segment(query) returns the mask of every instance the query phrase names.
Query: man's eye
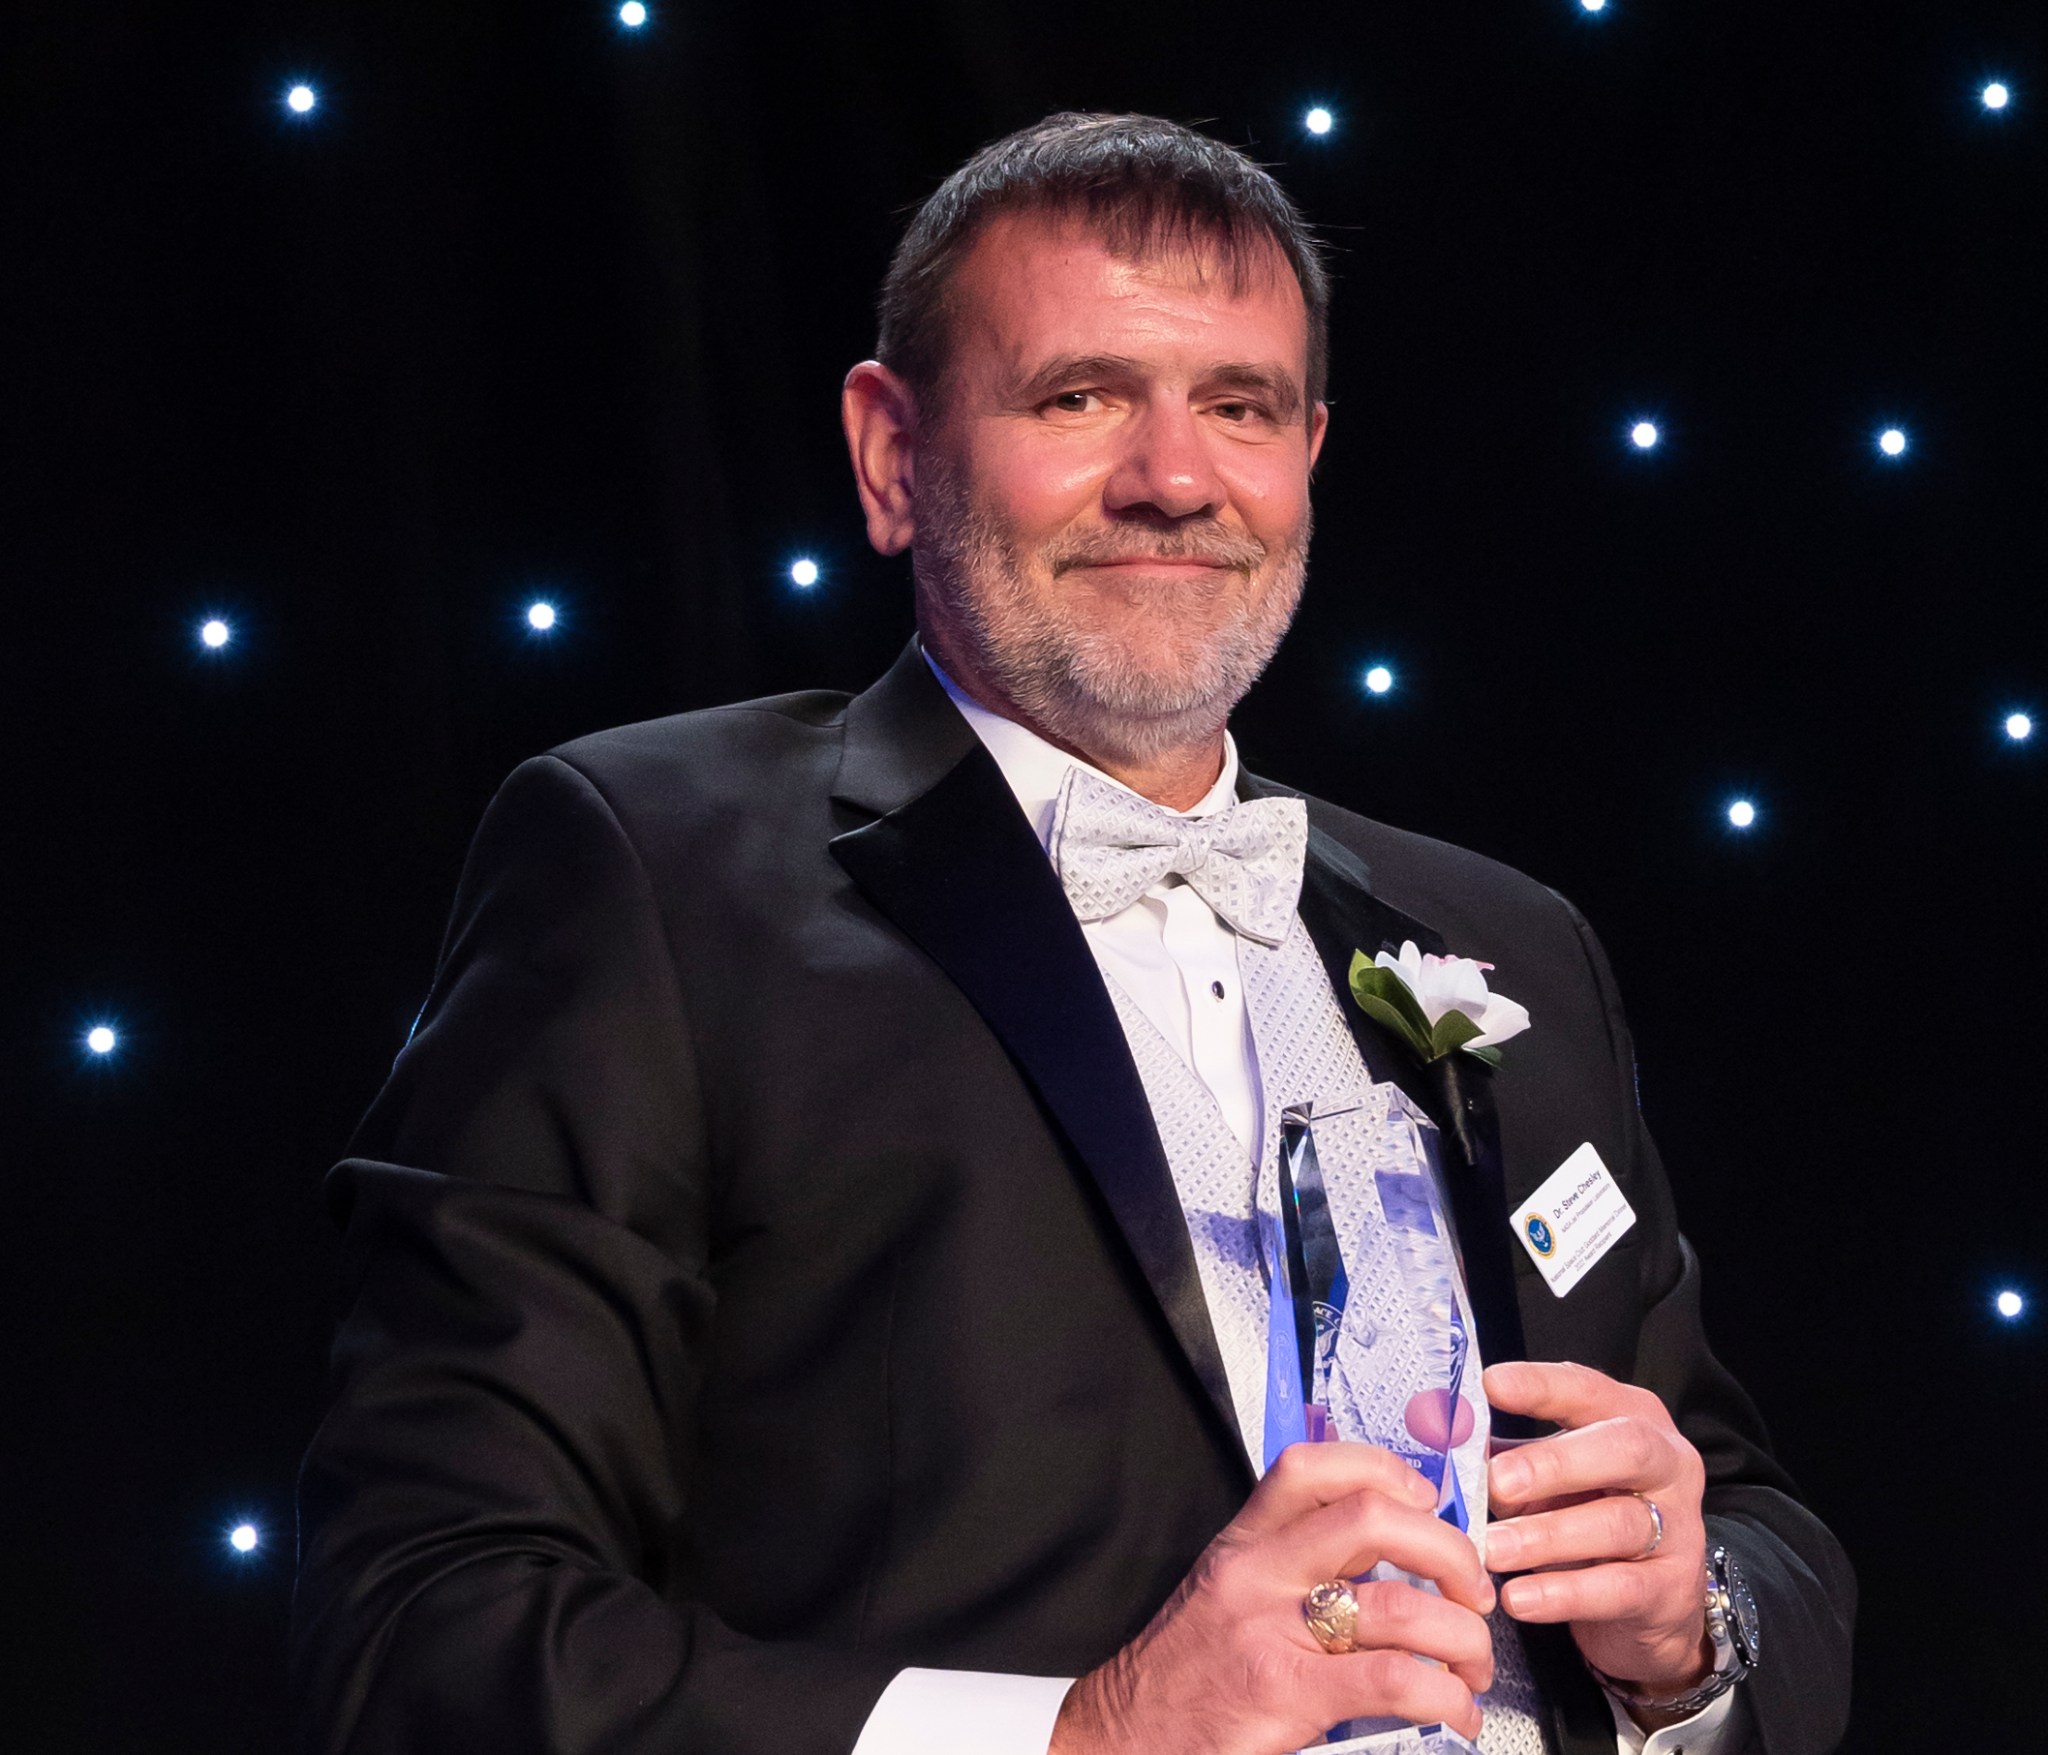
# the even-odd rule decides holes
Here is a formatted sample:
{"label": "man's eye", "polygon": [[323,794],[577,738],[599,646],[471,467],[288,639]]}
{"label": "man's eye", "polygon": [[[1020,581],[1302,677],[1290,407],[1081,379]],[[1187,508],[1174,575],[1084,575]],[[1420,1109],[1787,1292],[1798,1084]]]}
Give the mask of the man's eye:
{"label": "man's eye", "polygon": [[1214,411],[1222,418],[1233,423],[1246,423],[1262,417],[1264,412],[1258,405],[1249,402],[1237,401],[1217,404]]}
{"label": "man's eye", "polygon": [[1058,393],[1050,399],[1048,406],[1063,412],[1085,413],[1093,393],[1086,390],[1072,390]]}

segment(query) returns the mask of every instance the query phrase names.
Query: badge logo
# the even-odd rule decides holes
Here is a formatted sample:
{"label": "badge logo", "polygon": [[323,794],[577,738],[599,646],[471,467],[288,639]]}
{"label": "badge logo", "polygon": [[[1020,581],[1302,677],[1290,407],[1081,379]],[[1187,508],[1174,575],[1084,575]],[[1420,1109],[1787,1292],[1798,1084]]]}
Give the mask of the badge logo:
{"label": "badge logo", "polygon": [[1554,1254],[1557,1244],[1556,1238],[1550,1226],[1540,1215],[1531,1213],[1525,1221],[1525,1231],[1531,1245],[1538,1255],[1547,1258]]}

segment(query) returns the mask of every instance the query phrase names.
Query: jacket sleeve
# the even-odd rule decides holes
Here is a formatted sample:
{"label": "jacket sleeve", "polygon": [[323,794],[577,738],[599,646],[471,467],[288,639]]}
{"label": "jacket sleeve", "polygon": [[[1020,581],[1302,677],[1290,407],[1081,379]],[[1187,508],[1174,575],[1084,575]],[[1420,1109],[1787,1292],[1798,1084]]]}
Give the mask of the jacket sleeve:
{"label": "jacket sleeve", "polygon": [[1657,1393],[1706,1464],[1705,1509],[1709,1540],[1727,1546],[1757,1597],[1761,1662],[1743,1683],[1754,1747],[1768,1755],[1821,1755],[1839,1745],[1847,1725],[1856,1584],[1849,1560],[1831,1533],[1799,1500],[1791,1480],[1772,1455],[1762,1420],[1748,1396],[1711,1350],[1701,1318],[1699,1258],[1677,1228],[1669,1182],[1637,1104],[1633,1046],[1604,953],[1581,915],[1571,914],[1602,994],[1630,1121],[1633,1181],[1651,1245],[1643,1251],[1644,1298],[1633,1380]]}
{"label": "jacket sleeve", "polygon": [[777,1641],[774,1627],[733,1627],[692,1594],[688,1553],[678,1536],[688,1502],[693,1423],[716,1301],[709,1256],[717,1177],[675,964],[646,874],[616,817],[589,778],[559,759],[541,757],[513,775],[484,818],[464,874],[431,998],[327,1193],[344,1235],[343,1314],[334,1351],[330,1402],[302,1469],[300,1565],[292,1628],[294,1712],[303,1755],[349,1751],[632,1752],[848,1752],[897,1665],[847,1650]]}

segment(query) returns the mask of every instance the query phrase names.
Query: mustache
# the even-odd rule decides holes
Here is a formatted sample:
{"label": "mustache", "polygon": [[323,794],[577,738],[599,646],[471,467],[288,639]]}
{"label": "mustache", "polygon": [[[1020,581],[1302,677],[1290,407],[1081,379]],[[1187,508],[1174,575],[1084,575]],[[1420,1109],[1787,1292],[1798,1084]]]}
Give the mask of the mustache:
{"label": "mustache", "polygon": [[1147,561],[1193,562],[1241,571],[1251,571],[1267,558],[1269,551],[1265,544],[1248,537],[1236,536],[1218,526],[1170,531],[1106,532],[1061,543],[1046,557],[1055,576],[1075,568]]}

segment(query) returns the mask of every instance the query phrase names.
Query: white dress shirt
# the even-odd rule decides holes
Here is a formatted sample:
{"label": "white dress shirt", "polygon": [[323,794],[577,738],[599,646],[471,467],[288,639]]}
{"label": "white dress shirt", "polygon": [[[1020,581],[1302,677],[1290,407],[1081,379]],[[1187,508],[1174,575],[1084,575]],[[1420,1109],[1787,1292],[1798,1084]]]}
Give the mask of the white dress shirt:
{"label": "white dress shirt", "polygon": [[[1119,984],[1210,1090],[1251,1162],[1258,1150],[1261,1097],[1256,1054],[1239,977],[1236,934],[1179,877],[1170,877],[1118,915],[1081,926],[1100,969]],[[894,1677],[864,1726],[853,1755],[1047,1755],[1055,1720],[1073,1680],[912,1668]],[[934,674],[999,766],[1043,847],[1048,844],[1057,796],[1068,767],[1088,765],[965,695],[927,653]],[[1646,1735],[1612,1699],[1618,1755],[1717,1755],[1739,1687],[1680,1725]],[[1222,772],[1205,797],[1183,815],[1208,816],[1235,803],[1239,765],[1234,740],[1225,732]]]}

